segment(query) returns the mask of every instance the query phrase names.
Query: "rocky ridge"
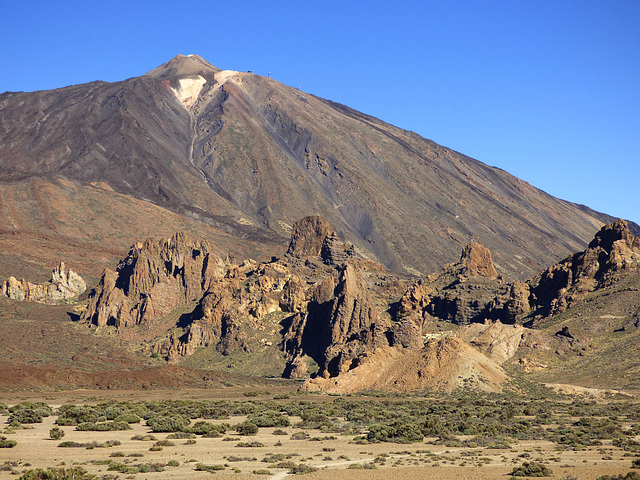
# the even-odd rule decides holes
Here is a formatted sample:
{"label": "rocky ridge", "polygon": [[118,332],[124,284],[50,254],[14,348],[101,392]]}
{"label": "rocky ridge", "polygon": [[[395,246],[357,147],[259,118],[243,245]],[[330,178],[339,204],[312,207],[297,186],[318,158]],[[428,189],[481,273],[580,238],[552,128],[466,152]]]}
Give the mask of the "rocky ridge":
{"label": "rocky ridge", "polygon": [[[388,274],[383,267],[358,256],[353,248],[341,242],[329,223],[319,217],[307,217],[295,223],[288,251],[283,257],[260,263],[248,259],[238,265],[213,255],[208,244],[181,233],[161,243],[149,241],[135,246],[114,272],[106,270],[81,319],[99,328],[112,327],[124,335],[133,330],[147,332],[146,340],[153,340],[152,351],[175,363],[204,349],[213,349],[223,356],[260,355],[264,350],[279,351],[285,358],[279,374],[291,378],[308,378],[305,389],[341,392],[372,388],[406,391],[428,388],[450,390],[463,386],[499,391],[507,378],[500,365],[511,360],[520,347],[584,354],[589,348],[589,340],[566,327],[552,334],[529,328],[581,300],[580,295],[615,283],[617,278],[640,267],[640,241],[630,233],[624,221],[604,227],[585,251],[567,258],[527,282],[506,282],[493,267],[491,252],[477,242],[466,245],[458,263],[447,265],[441,272],[413,282]],[[457,330],[441,331],[444,324],[460,326]],[[173,312],[177,308],[188,309],[178,318]],[[534,364],[521,359],[524,370]]]}
{"label": "rocky ridge", "polygon": [[425,325],[436,319],[463,325],[486,320],[498,321],[504,324],[522,323],[531,326],[546,318],[561,313],[584,298],[586,294],[610,286],[628,271],[637,270],[640,266],[640,239],[632,235],[624,219],[603,227],[584,251],[572,255],[525,282],[519,281],[508,283],[498,275],[492,265],[491,254],[486,248],[476,243],[465,246],[459,263],[446,266],[441,273],[430,275],[419,280],[409,288],[398,304],[399,316],[414,316]]}

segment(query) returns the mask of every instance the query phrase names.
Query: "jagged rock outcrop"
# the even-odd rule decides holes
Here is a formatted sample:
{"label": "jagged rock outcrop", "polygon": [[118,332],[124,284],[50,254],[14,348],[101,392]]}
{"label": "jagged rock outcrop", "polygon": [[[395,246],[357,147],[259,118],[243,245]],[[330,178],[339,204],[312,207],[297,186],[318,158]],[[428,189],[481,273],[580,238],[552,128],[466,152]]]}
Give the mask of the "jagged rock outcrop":
{"label": "jagged rock outcrop", "polygon": [[168,240],[157,242],[150,240],[133,246],[128,255],[118,266],[115,272],[109,269],[105,269],[98,285],[91,294],[89,304],[82,316],[82,320],[100,327],[108,325],[112,325],[120,329],[135,325],[148,325],[168,314],[178,307],[199,299],[215,279],[223,275],[225,269],[222,260],[212,253],[208,242],[196,239],[185,233],[177,233]]}
{"label": "jagged rock outcrop", "polygon": [[335,277],[330,277],[315,287],[313,291],[305,313],[296,315],[285,335],[285,351],[288,356],[287,376],[300,377],[300,368],[303,364],[299,357],[307,356],[313,358],[320,367],[319,375],[324,377],[335,376],[353,367],[359,356],[378,346],[389,344],[385,335],[391,324],[382,317],[372,301],[360,275],[352,265],[347,265],[342,271],[336,283]]}
{"label": "jagged rock outcrop", "polygon": [[294,223],[289,246],[287,251],[287,255],[301,259],[311,257],[320,257],[325,264],[336,266],[343,265],[350,259],[355,258],[355,247],[344,243],[335,232],[329,222],[320,216],[308,216]]}
{"label": "jagged rock outcrop", "polygon": [[498,276],[491,259],[491,252],[485,247],[475,242],[464,247],[458,263],[447,265],[440,274],[432,274],[420,280],[409,288],[398,304],[399,316],[419,316],[425,325],[435,319],[439,319],[461,325],[481,321],[491,316],[490,308],[497,296],[503,296],[507,288],[502,279]]}
{"label": "jagged rock outcrop", "polygon": [[[252,347],[247,340],[252,331],[274,328],[273,319],[269,318],[270,314],[283,311],[281,307],[283,292],[291,275],[287,266],[279,261],[263,264],[258,264],[252,261],[246,261],[241,265],[230,265],[224,275],[216,279],[203,294],[194,311],[188,315],[188,323],[182,335],[172,335],[166,340],[157,342],[154,347],[154,351],[164,355],[171,361],[176,360],[181,356],[192,355],[198,348],[211,347],[224,355],[239,351],[252,353]],[[290,288],[294,295],[298,295],[297,290]]]}
{"label": "jagged rock outcrop", "polygon": [[48,283],[42,284],[33,284],[23,279],[19,282],[16,278],[11,277],[3,283],[2,288],[3,294],[12,299],[19,300],[33,301],[41,303],[56,303],[72,299],[83,293],[86,289],[86,283],[82,277],[72,270],[66,270],[63,261],[58,266],[53,269],[51,279]]}
{"label": "jagged rock outcrop", "polygon": [[637,270],[640,266],[640,239],[629,232],[627,221],[619,220],[613,224],[605,225],[596,235],[585,251],[574,254],[562,261],[548,268],[538,276],[528,282],[530,287],[530,324],[539,319],[560,313],[584,298],[586,294],[613,284],[631,270]]}
{"label": "jagged rock outcrop", "polygon": [[461,325],[477,322],[498,321],[504,324],[524,323],[530,326],[541,319],[560,313],[581,300],[588,293],[613,284],[631,270],[636,271],[640,266],[640,239],[631,234],[625,221],[619,220],[613,224],[604,226],[585,251],[574,254],[526,282],[518,281],[508,284],[499,277],[491,261],[491,254],[484,246],[474,243],[466,246],[458,263],[446,266],[441,273],[428,276],[418,281],[407,290],[398,304],[398,315],[422,318],[423,325],[434,319],[442,320]]}
{"label": "jagged rock outcrop", "polygon": [[490,250],[477,242],[472,242],[463,248],[459,263],[462,267],[461,275],[484,277],[494,279],[498,277],[498,274],[493,264]]}
{"label": "jagged rock outcrop", "polygon": [[[352,248],[342,244],[329,224],[320,217],[308,217],[295,224],[288,254],[265,263],[248,260],[239,265],[221,262],[208,244],[180,233],[166,241],[137,244],[115,272],[106,270],[82,318],[96,325],[114,325],[121,331],[147,332],[156,341],[152,350],[172,362],[208,347],[229,358],[232,366],[243,355],[267,355],[267,350],[280,359],[283,376],[294,378],[316,378],[306,386],[331,391],[352,391],[357,388],[380,388],[406,391],[425,388],[450,390],[467,384],[498,391],[506,376],[499,367],[521,348],[531,351],[552,351],[565,356],[585,354],[589,347],[588,339],[572,328],[549,333],[533,332],[521,325],[548,310],[569,302],[581,292],[609,284],[640,263],[640,246],[621,221],[602,230],[586,251],[576,254],[528,282],[507,283],[496,273],[489,250],[474,242],[463,249],[459,263],[447,265],[442,272],[425,277],[411,285],[370,262],[356,257]],[[441,321],[466,326],[458,334],[443,335]],[[171,312],[189,304],[196,305],[191,311],[183,309],[180,315]],[[401,291],[405,292],[399,302],[392,301]]]}

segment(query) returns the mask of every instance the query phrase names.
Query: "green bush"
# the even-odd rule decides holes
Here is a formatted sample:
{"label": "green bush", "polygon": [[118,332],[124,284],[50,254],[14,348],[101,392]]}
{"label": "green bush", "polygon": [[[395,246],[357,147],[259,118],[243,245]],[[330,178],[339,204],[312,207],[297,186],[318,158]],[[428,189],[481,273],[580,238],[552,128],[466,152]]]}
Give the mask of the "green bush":
{"label": "green bush", "polygon": [[154,417],[147,419],[147,424],[154,433],[169,433],[182,431],[189,426],[190,420],[182,416],[166,416]]}
{"label": "green bush", "polygon": [[200,463],[197,463],[195,467],[196,472],[197,471],[202,471],[213,472],[218,471],[225,470],[226,467],[223,465],[208,465]]}
{"label": "green bush", "polygon": [[123,413],[114,418],[114,422],[124,422],[129,424],[138,423],[142,420],[141,419],[138,415],[131,413]]}
{"label": "green bush", "polygon": [[57,427],[54,427],[50,429],[49,434],[50,438],[54,440],[58,440],[64,437],[65,433],[61,428]]}
{"label": "green bush", "polygon": [[184,429],[184,431],[192,434],[201,435],[209,437],[217,437],[223,435],[227,430],[227,426],[220,424],[214,424],[204,421],[200,421],[195,423],[195,424]]}
{"label": "green bush", "polygon": [[296,464],[291,467],[288,471],[289,474],[305,474],[317,471],[317,468],[310,466],[306,464]]}
{"label": "green bush", "polygon": [[511,474],[513,476],[541,477],[551,476],[553,474],[551,469],[540,463],[536,462],[524,462],[521,466],[515,467]]}
{"label": "green bush", "polygon": [[42,411],[37,409],[21,409],[15,411],[11,413],[7,421],[8,423],[12,424],[15,422],[21,424],[27,424],[42,423],[43,418]]}
{"label": "green bush", "polygon": [[239,447],[262,447],[266,446],[262,443],[257,441],[253,441],[249,442],[239,442],[234,446]]}
{"label": "green bush", "polygon": [[602,476],[597,478],[596,480],[640,480],[640,475],[636,472],[629,472],[625,475],[620,474],[611,476],[607,475]]}
{"label": "green bush", "polygon": [[408,421],[396,420],[392,424],[386,425],[377,424],[369,426],[369,432],[366,438],[370,441],[377,442],[411,443],[420,442],[424,439],[421,426],[417,423],[412,423]]}
{"label": "green bush", "polygon": [[79,423],[92,422],[96,423],[100,416],[96,407],[83,405],[82,406],[78,406],[70,404],[65,404],[60,407],[58,411],[58,418],[55,422],[61,426],[65,426],[78,425]]}
{"label": "green bush", "polygon": [[81,431],[122,431],[131,429],[130,425],[126,422],[114,422],[95,423],[91,422],[85,422],[81,423],[76,426],[76,430]]}
{"label": "green bush", "polygon": [[291,424],[287,416],[285,416],[279,412],[268,411],[253,414],[248,417],[247,421],[253,423],[259,427],[287,427],[291,425]]}
{"label": "green bush", "polygon": [[246,421],[236,425],[236,431],[241,435],[245,436],[256,435],[259,431],[259,426],[254,423]]}
{"label": "green bush", "polygon": [[67,470],[63,468],[54,468],[45,470],[41,469],[29,470],[25,471],[19,478],[19,480],[92,480],[96,478],[95,475],[91,475],[85,470],[79,467],[73,467]]}
{"label": "green bush", "polygon": [[0,448],[12,448],[16,446],[17,445],[17,441],[13,440],[9,440],[4,436],[0,436]]}

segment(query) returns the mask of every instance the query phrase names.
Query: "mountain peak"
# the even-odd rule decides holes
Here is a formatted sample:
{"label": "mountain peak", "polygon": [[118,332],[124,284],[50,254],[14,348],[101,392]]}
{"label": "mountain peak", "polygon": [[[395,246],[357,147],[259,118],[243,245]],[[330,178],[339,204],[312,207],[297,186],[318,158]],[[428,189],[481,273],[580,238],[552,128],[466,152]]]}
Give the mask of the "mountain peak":
{"label": "mountain peak", "polygon": [[214,74],[222,70],[214,66],[199,56],[194,54],[188,55],[183,55],[179,54],[168,62],[148,72],[145,75],[161,79],[169,79],[192,76],[199,75]]}

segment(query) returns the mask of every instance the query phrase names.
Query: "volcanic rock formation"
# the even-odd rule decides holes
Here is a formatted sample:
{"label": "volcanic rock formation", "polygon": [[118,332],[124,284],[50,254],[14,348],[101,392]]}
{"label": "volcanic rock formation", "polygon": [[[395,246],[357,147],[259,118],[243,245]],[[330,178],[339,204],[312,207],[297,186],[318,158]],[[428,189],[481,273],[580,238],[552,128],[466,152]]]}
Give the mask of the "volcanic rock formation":
{"label": "volcanic rock formation", "polygon": [[72,270],[66,270],[63,261],[52,272],[51,280],[47,283],[43,284],[33,284],[23,279],[19,282],[16,278],[11,277],[2,284],[2,292],[8,297],[15,300],[20,300],[33,301],[43,303],[55,303],[72,299],[83,293],[86,289],[86,283],[82,277]]}
{"label": "volcanic rock formation", "polygon": [[161,318],[179,307],[200,298],[216,278],[222,275],[224,266],[222,260],[210,252],[210,244],[195,239],[184,233],[177,233],[168,240],[156,242],[150,240],[134,245],[125,259],[121,261],[116,270],[105,269],[97,287],[91,294],[89,305],[80,319],[99,327],[112,325],[119,329],[139,325],[150,327],[153,321]]}
{"label": "volcanic rock formation", "polygon": [[497,276],[487,249],[477,244],[471,244],[465,247],[459,263],[446,266],[441,273],[428,276],[418,281],[409,288],[398,304],[398,315],[419,317],[424,324],[436,319],[458,324],[467,324],[475,322],[498,321],[504,324],[523,323],[530,326],[543,319],[562,312],[582,299],[589,293],[612,285],[629,272],[638,270],[640,266],[640,239],[631,234],[626,221],[620,220],[601,228],[586,250],[572,255],[552,266],[526,282],[518,281],[509,284]]}
{"label": "volcanic rock formation", "polygon": [[[174,363],[203,349],[213,349],[224,356],[259,355],[267,348],[283,351],[285,363],[280,373],[291,378],[319,377],[308,388],[329,388],[333,391],[351,391],[358,382],[342,383],[342,379],[368,371],[383,361],[387,380],[376,383],[376,387],[403,390],[434,388],[450,389],[457,385],[455,378],[465,378],[467,382],[482,382],[496,390],[505,377],[496,362],[474,349],[462,339],[442,339],[425,343],[424,327],[429,324],[411,314],[392,322],[387,309],[398,291],[398,279],[384,271],[381,266],[356,256],[353,249],[338,240],[331,225],[321,217],[307,217],[294,224],[288,252],[283,258],[264,263],[247,260],[240,264],[225,263],[211,253],[211,246],[182,233],[162,242],[147,241],[133,247],[128,257],[119,264],[116,271],[105,270],[99,285],[91,294],[89,305],[82,317],[84,321],[102,328],[112,326],[125,336],[142,335],[148,340],[155,339],[152,351]],[[480,279],[493,286],[498,282],[489,250],[473,243],[464,250],[459,264],[449,266],[447,271],[462,283]],[[194,302],[196,308],[179,316],[172,312]],[[504,346],[510,352],[499,357],[499,364],[514,352]],[[416,286],[404,298],[416,298]]]}

